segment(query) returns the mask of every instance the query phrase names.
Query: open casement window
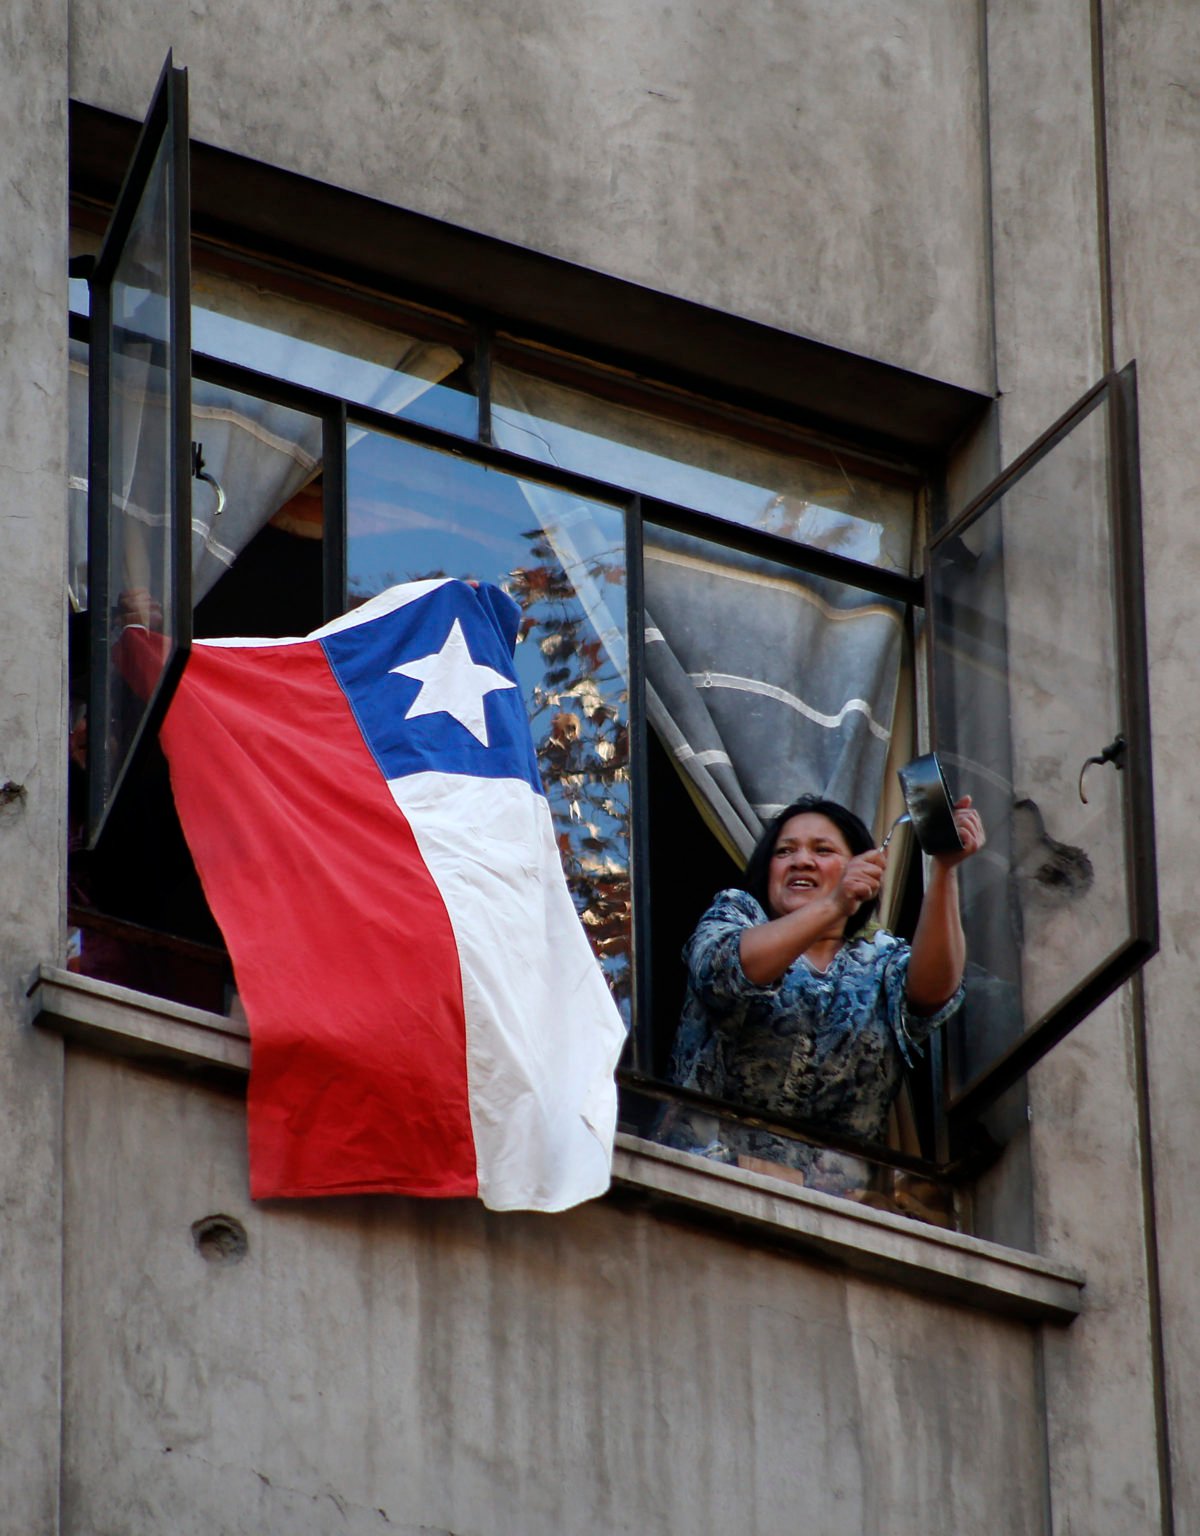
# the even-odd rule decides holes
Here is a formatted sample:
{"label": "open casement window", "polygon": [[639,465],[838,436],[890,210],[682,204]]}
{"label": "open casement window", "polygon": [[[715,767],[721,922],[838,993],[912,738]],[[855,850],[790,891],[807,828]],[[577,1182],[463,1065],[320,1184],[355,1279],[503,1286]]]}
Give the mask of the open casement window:
{"label": "open casement window", "polygon": [[947,1109],[951,1140],[1150,957],[1157,947],[1157,909],[1139,512],[1135,373],[1133,365],[1101,382],[930,542],[925,556],[934,741],[956,794],[970,793],[989,830],[986,850],[961,867],[962,906],[969,953],[966,1007],[947,1030]]}
{"label": "open casement window", "polygon": [[[189,245],[190,235],[186,75],[167,58],[90,281],[91,333],[89,492],[91,679],[88,720],[88,842],[94,846],[140,742],[151,739],[183,666],[191,636],[190,341]],[[162,637],[143,652],[136,687],[121,666],[120,637],[130,620],[148,622]]]}

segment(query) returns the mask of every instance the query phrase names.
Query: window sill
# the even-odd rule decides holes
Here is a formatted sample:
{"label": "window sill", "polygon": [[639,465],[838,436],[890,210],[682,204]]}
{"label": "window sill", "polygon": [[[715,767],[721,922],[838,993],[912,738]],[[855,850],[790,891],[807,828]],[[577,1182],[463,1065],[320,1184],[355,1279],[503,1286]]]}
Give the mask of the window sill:
{"label": "window sill", "polygon": [[[1069,1323],[1081,1310],[1084,1278],[1070,1268],[1016,1250],[804,1189],[779,1178],[730,1167],[622,1134],[616,1138],[613,1202],[666,1212],[686,1212],[689,1218],[742,1240],[796,1251],[909,1290],[1032,1322]],[[30,990],[33,1022],[76,1043],[225,1084],[244,1086],[251,1056],[245,1023],[52,967],[42,966]]]}
{"label": "window sill", "polygon": [[859,1205],[855,1201],[804,1189],[786,1180],[732,1167],[626,1135],[617,1135],[613,1182],[637,1193],[633,1201],[651,1208],[686,1208],[703,1213],[705,1221],[744,1238],[784,1246],[909,1289],[1032,1322],[1069,1323],[1082,1309],[1083,1275],[1073,1269],[1018,1250]]}
{"label": "window sill", "polygon": [[57,1032],[73,1042],[148,1063],[185,1071],[213,1080],[244,1086],[250,1063],[249,1033],[245,1022],[181,1004],[62,969],[42,965],[30,990],[34,1024]]}

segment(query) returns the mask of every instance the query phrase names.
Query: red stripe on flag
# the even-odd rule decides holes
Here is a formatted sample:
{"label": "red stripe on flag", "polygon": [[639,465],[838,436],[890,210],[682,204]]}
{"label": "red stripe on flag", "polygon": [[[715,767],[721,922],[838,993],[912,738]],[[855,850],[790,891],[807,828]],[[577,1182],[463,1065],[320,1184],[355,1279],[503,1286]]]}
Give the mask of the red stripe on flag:
{"label": "red stripe on flag", "polygon": [[363,739],[318,643],[243,648],[195,647],[161,732],[182,824],[212,909],[225,937],[250,1025],[252,1063],[249,1099],[251,1193],[255,1198],[361,1192],[441,1196],[475,1196],[477,1185],[467,1086],[465,1029],[458,955],[443,900]]}

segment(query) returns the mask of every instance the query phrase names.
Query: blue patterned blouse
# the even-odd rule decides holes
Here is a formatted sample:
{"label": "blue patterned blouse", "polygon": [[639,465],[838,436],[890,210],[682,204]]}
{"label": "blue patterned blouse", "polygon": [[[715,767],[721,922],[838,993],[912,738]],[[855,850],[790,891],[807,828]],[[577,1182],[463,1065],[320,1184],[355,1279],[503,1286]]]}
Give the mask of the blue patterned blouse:
{"label": "blue patterned blouse", "polygon": [[[755,985],[743,972],[739,951],[741,932],[768,919],[760,904],[744,890],[730,889],[718,894],[684,949],[689,984],[669,1070],[674,1082],[753,1108],[801,1117],[835,1134],[871,1141],[884,1140],[888,1110],[900,1087],[903,1067],[932,1031],[953,1015],[962,1001],[962,988],[933,1016],[911,1014],[905,996],[910,947],[885,930],[847,940],[823,974],[801,956],[775,984]],[[675,1116],[679,1134],[665,1136],[672,1145],[687,1146],[690,1116]],[[756,1145],[742,1149],[778,1159],[781,1154],[758,1133],[750,1133]],[[690,1148],[721,1157],[723,1149],[694,1145]],[[736,1148],[723,1148],[734,1161]]]}

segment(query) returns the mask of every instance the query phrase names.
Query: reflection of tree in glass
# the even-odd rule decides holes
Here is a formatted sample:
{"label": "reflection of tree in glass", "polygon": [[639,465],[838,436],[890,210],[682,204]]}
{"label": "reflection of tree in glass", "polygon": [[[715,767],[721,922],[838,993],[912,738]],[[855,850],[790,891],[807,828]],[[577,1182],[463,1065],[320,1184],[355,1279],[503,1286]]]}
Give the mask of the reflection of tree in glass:
{"label": "reflection of tree in glass", "polygon": [[350,575],[347,582],[347,610],[353,610],[393,586],[411,580],[440,578],[445,579],[446,573],[441,571],[411,576],[397,573],[392,568],[377,574],[373,573],[370,577]]}
{"label": "reflection of tree in glass", "polygon": [[[523,611],[518,636],[518,662],[526,645],[536,646],[542,657],[542,677],[524,693],[540,770],[568,886],[592,946],[619,1006],[628,1018],[631,994],[631,891],[629,873],[629,748],[626,688],[587,618],[573,585],[540,528],[523,533],[536,563],[511,571],[501,583]],[[389,570],[366,582],[350,581],[351,608],[399,581],[445,578],[449,572],[433,569],[400,573]],[[618,605],[623,612],[624,553],[614,550],[610,558],[596,557],[588,562],[588,575],[596,584],[618,588]]]}
{"label": "reflection of tree in glass", "polygon": [[[522,609],[519,642],[538,646],[545,671],[527,699],[539,765],[567,881],[583,924],[619,1005],[627,1012],[630,998],[631,901],[628,857],[629,781],[629,741],[625,686],[595,634],[572,583],[539,528],[523,534],[537,563],[511,571],[507,587]],[[621,553],[613,551],[611,558],[597,557],[588,562],[588,576],[598,584],[623,587],[625,575]]]}

